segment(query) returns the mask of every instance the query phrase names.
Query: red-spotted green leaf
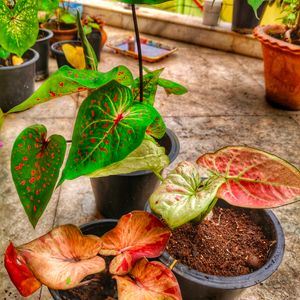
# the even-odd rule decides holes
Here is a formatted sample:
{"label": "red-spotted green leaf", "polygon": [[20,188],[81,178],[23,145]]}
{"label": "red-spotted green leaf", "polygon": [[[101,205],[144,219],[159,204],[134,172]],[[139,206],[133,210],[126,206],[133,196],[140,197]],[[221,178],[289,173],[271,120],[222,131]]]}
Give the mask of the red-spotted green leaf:
{"label": "red-spotted green leaf", "polygon": [[58,177],[60,169],[64,159],[66,144],[65,138],[59,135],[53,135],[47,138],[47,131],[45,127],[37,124],[29,127],[22,131],[20,135],[16,139],[13,148],[11,158],[11,169],[12,175],[19,197],[27,215],[34,228],[45,209],[50,199]]}
{"label": "red-spotted green leaf", "polygon": [[126,158],[121,161],[112,164],[107,167],[103,168],[92,173],[87,176],[92,177],[99,177],[115,175],[122,174],[126,174],[137,171],[148,170],[152,171],[159,176],[161,171],[168,166],[170,162],[168,157],[165,153],[165,148],[158,145],[155,140],[145,135],[145,138],[141,145],[135,150],[129,154]]}
{"label": "red-spotted green leaf", "polygon": [[110,267],[110,273],[120,275],[128,273],[138,259],[145,256],[150,258],[159,256],[165,248],[171,233],[169,229],[163,225],[161,221],[153,215],[147,212],[141,211],[134,211],[121,217],[116,227],[102,236],[101,239],[103,243],[102,249],[100,251],[100,255],[117,255],[112,261]]}
{"label": "red-spotted green leaf", "polygon": [[223,178],[225,181],[218,190],[217,196],[223,199],[233,205],[252,208],[271,208],[291,203],[300,200],[300,171],[287,162],[276,156],[253,148],[245,147],[226,147],[214,153],[205,154],[197,160],[197,164],[201,167],[207,170],[216,177]]}
{"label": "red-spotted green leaf", "polygon": [[146,132],[149,135],[155,138],[160,139],[165,135],[166,131],[166,126],[162,117],[158,112],[153,122],[147,127]]}
{"label": "red-spotted green leaf", "polygon": [[89,70],[75,70],[67,66],[63,66],[46,80],[30,97],[20,104],[9,111],[9,113],[22,111],[30,108],[38,104],[43,103],[58,97],[90,89],[96,89],[106,84],[112,80],[115,80],[121,84],[128,86],[132,84],[133,80],[131,72],[124,66],[119,66],[106,73]]}
{"label": "red-spotted green leaf", "polygon": [[179,286],[177,281],[171,270],[161,263],[156,261],[148,262],[146,258],[141,258],[135,265],[129,275],[123,276],[114,276],[117,282],[118,294],[118,300],[130,300],[134,299],[143,300],[181,300],[182,298]]}
{"label": "red-spotted green leaf", "polygon": [[127,155],[138,147],[143,141],[146,129],[153,121],[158,112],[152,107],[143,103],[133,102],[131,90],[115,81],[111,82],[90,94],[81,105],[77,117],[73,133],[72,144],[67,162],[60,183],[67,179],[73,179],[82,175],[86,175],[116,162],[123,160]]}
{"label": "red-spotted green leaf", "polygon": [[190,162],[180,162],[173,171],[169,173],[162,183],[151,196],[149,200],[150,206],[153,211],[161,216],[167,223],[169,227],[174,228],[182,225],[192,220],[201,220],[207,215],[214,205],[217,199],[216,197],[218,189],[224,181],[221,177],[221,179],[205,181],[201,179],[201,175],[198,168]]}
{"label": "red-spotted green leaf", "polygon": [[102,272],[105,268],[105,261],[101,257],[97,255],[101,246],[101,239],[95,236],[83,236],[78,228],[73,225],[63,225],[54,229],[45,235],[24,245],[17,247],[17,252],[21,255],[36,278],[43,284],[50,288],[59,290],[64,289],[69,289],[75,287],[80,283],[82,279],[91,274]]}
{"label": "red-spotted green leaf", "polygon": [[11,242],[6,250],[4,261],[4,265],[9,275],[11,280],[18,290],[20,294],[24,297],[26,297],[32,294],[41,287],[41,284],[36,278],[28,267],[24,259],[18,252],[14,247]]}
{"label": "red-spotted green leaf", "polygon": [[169,95],[171,94],[180,95],[187,93],[188,91],[185,87],[177,83],[166,79],[160,78],[158,80],[158,85],[164,88],[166,93]]}

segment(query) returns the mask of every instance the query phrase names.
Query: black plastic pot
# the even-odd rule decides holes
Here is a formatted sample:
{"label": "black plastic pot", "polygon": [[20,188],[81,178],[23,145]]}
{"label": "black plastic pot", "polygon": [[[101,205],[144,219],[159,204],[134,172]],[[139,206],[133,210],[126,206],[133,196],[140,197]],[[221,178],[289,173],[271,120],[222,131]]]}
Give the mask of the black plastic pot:
{"label": "black plastic pot", "polygon": [[[80,228],[83,234],[89,235],[90,234],[95,235],[100,237],[101,236],[108,231],[112,229],[116,226],[118,220],[110,219],[106,219],[104,220],[99,220],[82,225]],[[65,291],[61,291],[49,289],[50,293],[55,300],[63,300],[70,299],[68,300],[73,300],[75,299],[68,298],[67,292]]]}
{"label": "black plastic pot", "polygon": [[36,75],[35,80],[38,81],[46,79],[49,75],[49,71],[48,62],[49,58],[50,40],[53,36],[53,32],[47,29],[39,29],[39,32],[43,34],[43,37],[37,40],[35,44],[32,48],[36,50],[39,54],[39,58],[37,62],[36,63]]}
{"label": "black plastic pot", "polygon": [[95,52],[98,62],[100,61],[101,42],[102,38],[101,32],[97,30],[93,30],[90,34],[87,35],[87,38],[92,47]]}
{"label": "black plastic pot", "polygon": [[19,104],[28,98],[34,92],[35,70],[35,65],[40,55],[33,49],[29,49],[23,56],[25,63],[18,65],[14,66],[0,67],[0,107],[4,113],[6,112],[15,106]]}
{"label": "black plastic pot", "polygon": [[[152,171],[139,171],[130,174],[118,175],[96,178],[91,178],[91,183],[95,198],[97,208],[101,215],[108,218],[119,218],[123,215],[133,210],[143,210],[146,202],[160,181]],[[158,141],[161,146],[164,146],[171,162],[175,160],[179,152],[180,147],[179,142],[175,134],[168,128],[166,134],[162,139]]]}
{"label": "black plastic pot", "polygon": [[[272,275],[278,268],[282,260],[284,252],[285,244],[284,234],[281,226],[275,215],[269,210],[257,210],[257,217],[263,222],[265,234],[268,234],[271,239],[277,241],[272,251],[269,255],[269,259],[263,267],[249,274],[245,275],[230,277],[211,275],[199,272],[180,263],[176,263],[172,270],[178,280],[182,295],[184,300],[233,300],[238,298],[245,288],[258,284]],[[174,262],[174,258],[170,256],[167,252],[164,252],[162,256],[159,258],[161,262],[168,266],[169,266]],[[217,205],[225,207],[231,206],[226,203],[219,200]],[[152,212],[151,211],[149,205],[146,205],[145,210]]]}
{"label": "black plastic pot", "polygon": [[267,1],[263,2],[263,3],[259,8],[257,12],[258,18],[256,17],[254,12],[252,8],[248,3],[247,1],[243,0],[234,0],[233,11],[232,30],[241,33],[252,33],[252,29],[256,27],[259,23],[259,21],[267,4]]}

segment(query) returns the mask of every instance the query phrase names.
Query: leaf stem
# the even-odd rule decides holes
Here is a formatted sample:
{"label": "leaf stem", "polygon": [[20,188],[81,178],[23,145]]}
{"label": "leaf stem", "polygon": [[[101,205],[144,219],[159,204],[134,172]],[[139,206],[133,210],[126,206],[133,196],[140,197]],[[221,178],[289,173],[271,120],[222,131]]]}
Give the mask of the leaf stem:
{"label": "leaf stem", "polygon": [[138,53],[139,70],[140,86],[140,102],[143,102],[143,68],[142,57],[142,53],[140,39],[138,25],[136,13],[135,4],[132,4],[131,7],[132,7],[132,11],[134,26],[136,41]]}

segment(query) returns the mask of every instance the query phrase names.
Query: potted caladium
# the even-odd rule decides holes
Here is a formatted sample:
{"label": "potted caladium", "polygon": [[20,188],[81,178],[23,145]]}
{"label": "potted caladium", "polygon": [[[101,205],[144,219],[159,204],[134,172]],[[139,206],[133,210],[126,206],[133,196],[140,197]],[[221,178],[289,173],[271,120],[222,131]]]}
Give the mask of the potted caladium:
{"label": "potted caladium", "polygon": [[157,257],[162,253],[170,237],[170,231],[161,221],[151,214],[141,211],[135,211],[122,217],[118,223],[114,220],[103,220],[85,225],[80,229],[73,225],[62,225],[37,239],[26,244],[16,247],[11,242],[7,249],[4,260],[5,266],[11,279],[23,297],[33,294],[43,284],[52,289],[50,291],[54,299],[100,299],[115,299],[116,295],[120,299],[163,299],[178,300],[182,299],[179,287],[175,277],[169,268],[158,262],[145,259]]}
{"label": "potted caladium", "polygon": [[274,25],[260,26],[254,29],[254,36],[261,42],[263,51],[265,80],[266,98],[269,102],[284,108],[294,110],[300,110],[300,66],[299,62],[300,52],[300,0],[285,0],[281,3],[283,14],[284,14],[283,21],[284,25]]}
{"label": "potted caladium", "polygon": [[[162,217],[172,230],[172,236],[167,248],[167,252],[162,255],[161,259],[166,265],[175,264],[173,270],[179,282],[184,299],[235,299],[245,288],[256,284],[268,278],[278,267],[282,259],[284,250],[284,236],[281,226],[273,213],[261,208],[272,208],[288,204],[300,200],[300,172],[293,166],[276,156],[254,148],[233,146],[224,148],[212,153],[205,154],[199,157],[196,164],[189,162],[182,162],[166,177],[161,185],[151,196],[149,202],[152,211]],[[223,199],[227,204],[221,203],[219,199]]]}

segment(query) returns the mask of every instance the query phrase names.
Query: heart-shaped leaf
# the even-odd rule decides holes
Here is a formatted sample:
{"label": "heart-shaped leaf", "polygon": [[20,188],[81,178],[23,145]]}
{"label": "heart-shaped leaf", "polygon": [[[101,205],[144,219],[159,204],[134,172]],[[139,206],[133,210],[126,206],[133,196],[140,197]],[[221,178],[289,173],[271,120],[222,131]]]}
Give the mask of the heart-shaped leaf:
{"label": "heart-shaped leaf", "polygon": [[88,175],[90,177],[99,177],[115,175],[122,174],[127,174],[132,172],[146,170],[150,170],[159,176],[162,169],[169,165],[169,158],[165,153],[165,149],[157,144],[153,139],[145,135],[145,138],[142,143],[137,149],[132,152],[124,159],[109,166],[96,171]]}
{"label": "heart-shaped leaf", "polygon": [[61,179],[60,184],[66,179],[73,179],[82,175],[86,175],[116,162],[123,160],[127,155],[138,147],[143,141],[146,129],[153,121],[158,112],[151,106],[141,103],[133,102],[131,90],[115,81],[111,82],[90,94],[81,105],[77,117],[72,138],[72,145],[66,165]]}
{"label": "heart-shaped leaf", "polygon": [[53,135],[46,139],[47,129],[42,125],[34,125],[24,129],[16,139],[12,150],[11,161],[11,169],[12,175],[19,197],[27,215],[34,228],[45,209],[50,199],[56,183],[59,174],[60,168],[63,162],[66,148],[66,141],[61,135]]}
{"label": "heart-shaped leaf", "polygon": [[253,148],[245,147],[226,147],[214,153],[205,154],[197,160],[197,164],[219,178],[224,178],[225,181],[219,189],[217,196],[223,199],[233,205],[252,208],[271,208],[291,203],[300,200],[300,171],[287,162],[274,155]]}
{"label": "heart-shaped leaf", "polygon": [[252,8],[254,12],[257,19],[259,19],[258,14],[257,16],[257,11],[261,5],[262,5],[265,0],[247,0],[248,3]]}
{"label": "heart-shaped leaf", "polygon": [[48,101],[58,97],[90,89],[96,89],[106,84],[112,80],[115,80],[121,84],[128,86],[132,84],[133,78],[129,69],[124,66],[119,66],[114,68],[110,71],[105,73],[89,70],[75,70],[67,66],[63,66],[46,80],[30,97],[20,104],[11,109],[8,113],[19,112],[30,108],[34,106]]}
{"label": "heart-shaped leaf", "polygon": [[29,268],[37,279],[43,284],[52,289],[69,289],[75,287],[80,283],[82,279],[91,274],[102,272],[105,268],[105,261],[101,257],[97,255],[101,246],[101,239],[95,236],[83,236],[78,228],[73,225],[63,225],[54,229],[45,235],[35,240],[21,246],[17,247],[17,251],[23,258]]}
{"label": "heart-shaped leaf", "polygon": [[160,139],[165,135],[166,131],[166,126],[164,121],[162,117],[158,112],[153,122],[147,127],[146,132],[149,135],[155,138]]}
{"label": "heart-shaped leaf", "polygon": [[110,271],[113,274],[121,275],[128,273],[138,259],[145,256],[151,258],[159,256],[165,248],[170,236],[171,232],[160,220],[150,213],[142,211],[134,211],[121,217],[116,227],[105,234],[101,238],[103,245],[100,251],[100,255],[117,255],[111,262]]}
{"label": "heart-shaped leaf", "polygon": [[187,93],[188,91],[185,87],[177,83],[166,79],[160,78],[158,80],[158,85],[164,88],[166,93],[169,95],[171,94],[180,95]]}
{"label": "heart-shaped leaf", "polygon": [[70,44],[64,44],[63,46],[62,44],[62,49],[66,58],[66,59],[70,65],[76,69],[82,70],[86,68],[85,58],[84,54],[83,47],[79,46],[74,46]]}
{"label": "heart-shaped leaf", "polygon": [[37,0],[22,0],[14,1],[14,6],[7,6],[8,1],[0,0],[0,44],[4,49],[8,51],[16,54],[21,57],[27,49],[28,50],[35,43],[39,30],[37,14]]}
{"label": "heart-shaped leaf", "polygon": [[11,280],[18,290],[20,294],[24,297],[26,297],[32,294],[41,287],[41,284],[36,278],[28,267],[24,259],[17,251],[14,247],[12,243],[10,243],[6,251],[4,260],[4,264],[7,271],[9,275]]}
{"label": "heart-shaped leaf", "polygon": [[148,262],[147,259],[143,258],[136,263],[129,276],[113,276],[117,280],[118,294],[118,300],[130,300],[134,299],[143,300],[181,300],[182,298],[179,286],[177,281],[171,270],[159,262]]}
{"label": "heart-shaped leaf", "polygon": [[151,196],[149,200],[150,206],[153,211],[161,216],[167,223],[169,227],[174,228],[182,225],[192,220],[201,220],[207,215],[214,205],[217,199],[216,197],[218,189],[224,181],[224,178],[210,181],[205,181],[201,179],[201,175],[198,168],[190,162],[180,162],[172,172],[170,172],[163,182],[155,191]]}

